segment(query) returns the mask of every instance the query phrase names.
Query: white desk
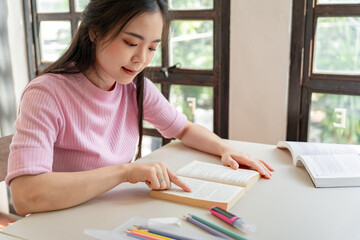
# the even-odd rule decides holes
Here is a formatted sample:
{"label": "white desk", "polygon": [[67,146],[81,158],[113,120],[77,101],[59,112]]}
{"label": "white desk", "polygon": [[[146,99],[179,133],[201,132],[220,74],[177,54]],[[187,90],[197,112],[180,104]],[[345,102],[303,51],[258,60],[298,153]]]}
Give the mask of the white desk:
{"label": "white desk", "polygon": [[[272,239],[277,240],[318,239],[336,240],[343,239],[360,239],[360,188],[348,188],[316,189],[312,183],[305,169],[293,166],[291,162],[290,155],[287,151],[278,149],[274,145],[269,145],[232,141],[228,141],[234,146],[257,157],[267,160],[276,169],[271,180],[260,179],[229,211],[257,224],[257,231],[249,235],[243,235],[254,240]],[[162,200],[153,199],[149,197],[149,190],[144,183],[132,184],[126,183],[82,205],[64,210],[46,213],[34,214],[18,221],[2,230],[6,233],[29,240],[84,239],[94,239],[83,234],[84,228],[112,230],[133,216],[148,218],[157,217],[170,217],[175,216],[181,218],[184,214],[191,213],[208,219],[224,227],[232,228],[214,217],[205,209],[190,206]],[[171,169],[175,171],[182,166],[195,159],[217,163],[219,158],[186,148],[181,142],[175,142],[162,148],[145,157],[142,161],[166,161]],[[181,227],[197,229],[184,220]]]}
{"label": "white desk", "polygon": [[3,240],[22,240],[22,238],[19,238],[15,236],[9,235],[1,231],[0,232],[0,239]]}

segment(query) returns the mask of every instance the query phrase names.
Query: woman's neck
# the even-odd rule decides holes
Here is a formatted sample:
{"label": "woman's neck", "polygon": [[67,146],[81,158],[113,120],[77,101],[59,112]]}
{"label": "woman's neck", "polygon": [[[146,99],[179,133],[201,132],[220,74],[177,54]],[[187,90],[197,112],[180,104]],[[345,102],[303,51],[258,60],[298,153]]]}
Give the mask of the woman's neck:
{"label": "woman's neck", "polygon": [[90,69],[85,70],[83,73],[90,82],[97,87],[101,89],[106,91],[110,91],[114,89],[115,88],[115,84],[116,82],[114,81],[110,83],[110,82],[108,83],[102,79],[100,75],[94,70],[90,68]]}

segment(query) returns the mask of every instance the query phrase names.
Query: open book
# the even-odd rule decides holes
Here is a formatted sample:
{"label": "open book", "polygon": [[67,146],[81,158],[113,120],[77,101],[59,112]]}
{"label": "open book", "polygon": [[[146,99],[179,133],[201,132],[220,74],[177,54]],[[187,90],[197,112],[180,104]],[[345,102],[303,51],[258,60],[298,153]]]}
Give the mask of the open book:
{"label": "open book", "polygon": [[279,141],[277,145],[280,148],[285,148],[289,150],[292,156],[293,164],[297,166],[305,166],[316,188],[317,187],[341,187],[360,186],[360,145],[335,144],[302,142]]}
{"label": "open book", "polygon": [[171,189],[162,191],[154,190],[150,190],[150,196],[157,198],[168,200],[201,207],[208,208],[208,209],[213,206],[217,206],[227,210],[233,206],[236,202],[260,177],[260,175],[257,171],[241,169],[235,170],[229,167],[218,164],[214,164],[197,161],[196,160],[180,169],[176,172],[180,179],[188,185],[192,190],[192,192],[185,192],[179,187],[173,184]]}

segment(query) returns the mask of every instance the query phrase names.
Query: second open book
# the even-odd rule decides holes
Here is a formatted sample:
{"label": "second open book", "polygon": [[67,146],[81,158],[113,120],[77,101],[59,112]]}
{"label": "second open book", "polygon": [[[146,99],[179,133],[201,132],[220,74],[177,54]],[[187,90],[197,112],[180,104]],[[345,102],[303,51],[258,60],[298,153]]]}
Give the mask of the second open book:
{"label": "second open book", "polygon": [[197,161],[193,161],[176,172],[180,179],[188,185],[193,191],[189,193],[184,191],[176,185],[172,184],[172,188],[168,190],[162,191],[151,190],[150,195],[153,197],[206,208],[217,206],[227,210],[237,202],[244,194],[260,177],[259,173],[253,170],[240,169],[236,170],[220,164],[214,164]]}
{"label": "second open book", "polygon": [[337,144],[319,143],[303,142],[279,141],[277,145],[280,148],[285,148],[289,150],[292,156],[293,164],[297,166],[305,166],[316,188],[317,187],[343,187],[360,186],[360,145]]}

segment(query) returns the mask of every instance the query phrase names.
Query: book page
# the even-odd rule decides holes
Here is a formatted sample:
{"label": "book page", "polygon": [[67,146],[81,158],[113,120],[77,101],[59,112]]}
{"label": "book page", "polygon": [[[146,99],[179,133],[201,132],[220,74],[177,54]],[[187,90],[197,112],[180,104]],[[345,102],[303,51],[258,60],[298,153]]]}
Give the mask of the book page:
{"label": "book page", "polygon": [[196,160],[176,171],[177,175],[194,178],[223,183],[235,185],[240,186],[245,186],[250,180],[259,175],[259,173],[253,170],[238,169],[236,170],[230,168],[230,167],[218,164],[214,164],[197,161]]}
{"label": "book page", "polygon": [[360,145],[340,144],[323,143],[305,142],[282,141],[279,141],[277,146],[281,148],[288,148],[292,155],[294,165],[297,156],[304,155],[322,155],[345,154],[360,154]]}
{"label": "book page", "polygon": [[299,159],[304,162],[305,167],[308,169],[315,178],[318,177],[356,177],[354,176],[360,177],[360,156],[356,154],[341,154],[337,155],[323,155],[301,156]]}
{"label": "book page", "polygon": [[215,202],[228,202],[232,199],[239,194],[239,191],[245,191],[245,188],[213,182],[204,181],[197,179],[188,178],[179,176],[179,178],[191,188],[193,192],[186,192],[179,187],[173,184],[170,190],[160,191],[160,193],[170,194],[190,198],[205,200],[209,200]]}

